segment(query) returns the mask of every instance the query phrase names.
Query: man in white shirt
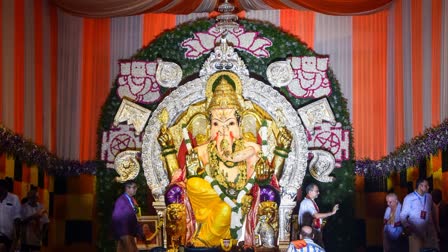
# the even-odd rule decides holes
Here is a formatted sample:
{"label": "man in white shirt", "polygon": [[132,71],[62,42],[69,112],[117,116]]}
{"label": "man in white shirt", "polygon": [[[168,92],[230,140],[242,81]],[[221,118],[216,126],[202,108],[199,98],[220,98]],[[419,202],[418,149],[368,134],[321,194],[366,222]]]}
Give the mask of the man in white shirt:
{"label": "man in white shirt", "polygon": [[37,189],[36,187],[32,187],[28,193],[27,198],[27,202],[22,205],[21,210],[22,221],[23,233],[21,244],[21,252],[27,252],[40,251],[42,244],[42,239],[46,232],[48,226],[49,220],[47,210],[38,202]]}
{"label": "man in white shirt", "polygon": [[437,236],[433,220],[432,212],[433,203],[431,195],[428,192],[429,188],[428,181],[423,178],[417,180],[416,185],[416,190],[408,195],[404,198],[403,206],[401,211],[400,218],[407,234],[409,234],[409,251],[413,252],[417,252],[424,248],[438,248]]}
{"label": "man in white shirt", "polygon": [[13,243],[13,240],[17,238],[15,232],[17,227],[20,220],[20,203],[18,197],[14,194],[8,192],[8,188],[6,180],[0,178],[0,252],[6,252],[10,251]]}
{"label": "man in white shirt", "polygon": [[396,193],[389,193],[386,197],[386,201],[388,206],[386,209],[384,216],[383,242],[383,252],[403,251],[407,250],[406,247],[406,242],[403,238],[402,234],[403,232],[403,228],[400,219],[400,215],[402,206],[398,200]]}
{"label": "man in white shirt", "polygon": [[335,204],[331,212],[324,213],[320,213],[317,205],[315,201],[319,194],[319,189],[316,184],[310,183],[306,188],[306,197],[302,201],[300,205],[298,216],[300,226],[309,226],[313,228],[314,232],[314,239],[316,243],[323,247],[323,242],[321,230],[322,224],[322,219],[326,218],[333,215],[337,212],[339,208],[339,204]]}
{"label": "man in white shirt", "polygon": [[304,226],[301,228],[300,235],[300,240],[292,241],[289,246],[287,250],[287,252],[325,252],[325,250],[313,241],[314,234],[313,233],[313,229],[309,226]]}

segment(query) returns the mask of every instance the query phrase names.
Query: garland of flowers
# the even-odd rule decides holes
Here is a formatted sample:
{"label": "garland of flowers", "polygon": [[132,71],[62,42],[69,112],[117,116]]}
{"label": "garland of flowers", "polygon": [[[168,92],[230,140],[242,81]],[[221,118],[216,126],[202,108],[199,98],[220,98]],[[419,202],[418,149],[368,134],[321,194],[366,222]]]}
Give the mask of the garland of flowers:
{"label": "garland of flowers", "polygon": [[370,159],[356,161],[356,166],[355,170],[356,174],[374,177],[385,176],[395,171],[399,172],[407,168],[416,164],[421,160],[442,149],[446,150],[448,147],[448,119],[446,119],[439,125],[425,130],[423,134],[415,137],[410,141],[403,144],[393,152],[379,160],[375,161]]}
{"label": "garland of flowers", "polygon": [[[379,176],[386,176],[392,172],[399,172],[411,166],[415,165],[418,161],[431,155],[442,149],[445,150],[448,148],[448,118],[438,126],[426,129],[424,133],[403,144],[393,152],[379,160],[364,159],[356,161],[355,173],[358,175],[378,177]],[[63,160],[58,158],[47,150],[44,146],[37,145],[32,142],[26,140],[21,136],[6,128],[0,124],[0,154],[6,154],[12,156],[21,160],[30,166],[35,165],[46,172],[50,175],[61,176],[77,176],[81,174],[91,174],[95,175],[97,168],[104,165],[104,162],[99,160],[88,161],[83,163],[75,160]]]}
{"label": "garland of flowers", "polygon": [[205,180],[210,183],[215,191],[224,202],[231,207],[232,211],[231,218],[231,235],[233,239],[237,238],[241,232],[243,217],[241,207],[241,202],[243,197],[250,191],[253,186],[255,182],[255,174],[250,178],[244,188],[238,194],[235,202],[228,196],[223,192],[218,182],[213,178],[206,174],[204,177]]}
{"label": "garland of flowers", "polygon": [[5,153],[7,155],[13,156],[14,158],[24,162],[29,166],[36,165],[40,169],[46,172],[47,174],[57,176],[77,176],[81,174],[95,174],[97,169],[104,161],[89,161],[82,163],[75,160],[66,160],[60,159],[50,152],[43,146],[37,145],[34,143],[25,139],[19,135],[1,125],[0,126],[0,155]]}

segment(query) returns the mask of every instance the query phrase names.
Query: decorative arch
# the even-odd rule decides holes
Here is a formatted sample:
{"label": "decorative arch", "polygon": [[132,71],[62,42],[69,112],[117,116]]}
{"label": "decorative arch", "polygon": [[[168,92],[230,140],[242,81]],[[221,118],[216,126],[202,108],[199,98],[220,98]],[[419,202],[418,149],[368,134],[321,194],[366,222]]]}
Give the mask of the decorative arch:
{"label": "decorative arch", "polygon": [[[301,82],[297,73],[306,73],[305,68],[300,62],[310,59],[316,60],[325,56],[319,55],[295,37],[282,31],[270,24],[245,20],[240,20],[240,31],[233,33],[236,44],[235,49],[241,59],[228,59],[242,69],[247,68],[245,74],[250,87],[244,90],[244,97],[260,104],[264,103],[263,99],[280,101],[285,104],[288,114],[294,114],[298,118],[288,122],[291,127],[302,127],[301,136],[296,136],[295,141],[304,143],[308,141],[309,148],[326,147],[311,145],[314,130],[324,130],[338,132],[339,136],[345,137],[344,147],[347,155],[340,161],[340,168],[336,168],[332,173],[337,179],[336,183],[322,183],[317,181],[325,198],[319,203],[325,209],[335,202],[341,203],[342,212],[340,220],[327,225],[328,232],[339,232],[337,237],[331,236],[328,241],[336,248],[346,248],[352,244],[351,240],[352,228],[341,229],[342,222],[346,228],[348,223],[353,223],[353,206],[354,180],[353,149],[349,143],[351,138],[351,126],[346,102],[342,95],[338,82],[330,68],[320,69],[318,74],[325,77],[331,91],[320,97],[311,96],[299,97],[290,90],[287,85],[266,85],[273,79],[267,73],[271,64],[280,61],[290,62],[297,82]],[[158,123],[155,116],[159,114],[158,107],[162,105],[170,107],[185,107],[204,99],[204,95],[200,90],[204,90],[202,77],[210,76],[205,65],[210,59],[210,51],[197,49],[190,46],[181,47],[194,39],[199,40],[207,36],[212,36],[215,20],[201,20],[183,25],[166,32],[153,42],[136,53],[128,62],[149,62],[138,65],[140,68],[153,69],[148,64],[161,64],[161,62],[173,62],[182,69],[182,79],[176,88],[154,81],[156,74],[155,67],[147,77],[160,93],[160,99],[136,104],[152,112],[144,134],[136,135],[133,127],[120,125],[129,136],[133,135],[137,143],[136,149],[142,148],[149,155],[143,155],[143,163],[148,162],[148,158],[153,160],[157,158],[157,145]],[[117,174],[113,169],[104,169],[97,172],[97,202],[100,219],[100,248],[109,248],[114,245],[108,241],[107,236],[110,214],[114,198],[118,197],[118,185],[110,183]],[[99,141],[98,149],[101,157],[105,151],[108,143],[105,139],[116,130],[113,121],[123,99],[119,94],[118,90],[123,84],[118,77],[104,106],[98,127]],[[297,114],[299,109],[311,104],[325,97],[334,115],[333,126],[326,124],[305,132]],[[137,180],[143,189],[149,186],[156,198],[163,195],[163,189],[154,185],[168,185],[165,180],[161,163],[154,162],[156,167],[146,167],[144,172],[140,172]],[[294,190],[307,183],[314,180],[308,171],[299,181],[288,181],[295,185]],[[148,192],[140,192],[138,200],[145,203],[150,196]],[[260,46],[256,48],[243,43],[248,39],[253,39],[253,42],[261,41]],[[306,164],[306,158],[290,159],[290,164],[294,161]],[[187,57],[196,49],[196,57]],[[132,64],[127,78],[132,78]],[[149,209],[148,205],[143,204],[142,207]],[[255,52],[267,52],[259,55]],[[291,164],[287,169],[293,169]],[[156,181],[152,185],[150,181]]]}

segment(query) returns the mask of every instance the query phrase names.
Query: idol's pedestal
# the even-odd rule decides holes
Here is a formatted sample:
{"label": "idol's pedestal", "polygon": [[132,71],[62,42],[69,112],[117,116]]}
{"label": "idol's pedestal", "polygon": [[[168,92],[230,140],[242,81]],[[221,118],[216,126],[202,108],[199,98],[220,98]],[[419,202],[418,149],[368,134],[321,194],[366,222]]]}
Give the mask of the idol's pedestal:
{"label": "idol's pedestal", "polygon": [[221,250],[217,248],[199,248],[185,247],[184,250],[186,252],[220,252]]}
{"label": "idol's pedestal", "polygon": [[279,248],[277,247],[272,248],[256,247],[255,250],[255,252],[279,252]]}

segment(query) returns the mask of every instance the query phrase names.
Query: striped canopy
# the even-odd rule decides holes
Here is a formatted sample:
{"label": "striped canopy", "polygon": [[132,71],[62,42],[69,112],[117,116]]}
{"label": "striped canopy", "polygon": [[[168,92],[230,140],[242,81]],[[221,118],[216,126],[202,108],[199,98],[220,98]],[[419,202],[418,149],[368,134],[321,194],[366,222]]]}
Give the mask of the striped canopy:
{"label": "striped canopy", "polygon": [[[160,13],[183,14],[210,12],[214,11],[222,1],[216,0],[117,0],[52,0],[57,6],[72,14],[87,17],[110,17],[134,15],[144,13]],[[235,5],[238,11],[262,10],[283,9],[307,9],[326,14],[335,15],[357,15],[375,12],[384,8],[390,4],[393,0],[290,0],[235,0],[230,2]]]}

